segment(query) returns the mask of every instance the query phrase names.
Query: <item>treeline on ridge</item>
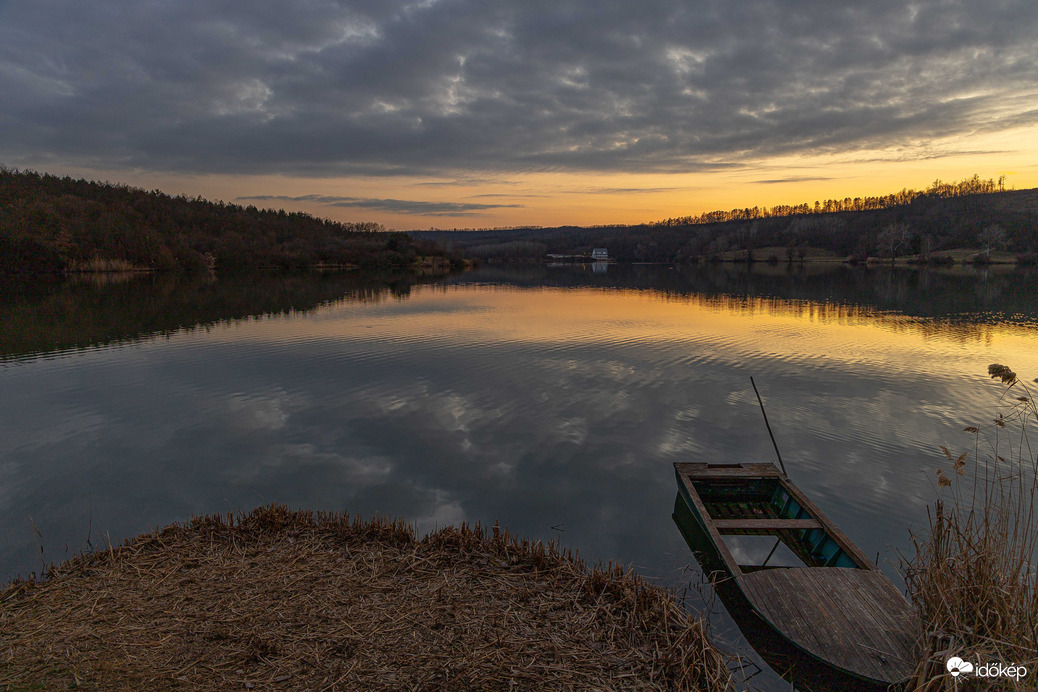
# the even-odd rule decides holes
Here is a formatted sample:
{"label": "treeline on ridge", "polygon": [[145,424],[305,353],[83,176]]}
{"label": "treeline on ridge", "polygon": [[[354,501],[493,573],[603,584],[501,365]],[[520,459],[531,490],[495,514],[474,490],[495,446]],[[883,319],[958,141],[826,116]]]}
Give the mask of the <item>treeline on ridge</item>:
{"label": "treeline on ridge", "polygon": [[320,265],[409,266],[421,257],[444,256],[445,252],[433,243],[417,241],[404,233],[388,232],[377,223],[341,223],[298,212],[273,211],[134,188],[124,185],[88,181],[0,167],[0,272],[47,272],[126,269],[187,270],[211,269],[238,270],[263,267],[300,268]]}
{"label": "treeline on ridge", "polygon": [[611,258],[623,261],[692,262],[735,257],[752,261],[796,261],[809,248],[818,248],[850,261],[916,255],[920,261],[941,262],[948,257],[940,253],[954,249],[975,249],[980,260],[993,250],[1011,251],[1023,262],[1033,262],[1038,254],[1038,190],[1004,191],[1002,181],[984,180],[975,175],[956,184],[937,181],[924,191],[903,190],[889,195],[764,208],[758,207],[667,219],[662,221],[635,225],[536,227],[467,231],[436,230],[411,232],[417,238],[434,240],[455,252],[482,259],[539,259],[551,254],[588,255],[593,247],[606,247]]}
{"label": "treeline on ridge", "polygon": [[1001,176],[997,182],[993,179],[982,179],[976,173],[971,177],[955,183],[946,183],[937,178],[927,189],[920,191],[906,189],[886,195],[836,199],[816,200],[813,205],[807,202],[794,205],[778,205],[767,207],[738,208],[726,211],[718,210],[701,214],[666,219],[655,224],[665,226],[682,226],[800,215],[871,211],[906,206],[918,199],[946,199],[1004,191],[1005,176]]}

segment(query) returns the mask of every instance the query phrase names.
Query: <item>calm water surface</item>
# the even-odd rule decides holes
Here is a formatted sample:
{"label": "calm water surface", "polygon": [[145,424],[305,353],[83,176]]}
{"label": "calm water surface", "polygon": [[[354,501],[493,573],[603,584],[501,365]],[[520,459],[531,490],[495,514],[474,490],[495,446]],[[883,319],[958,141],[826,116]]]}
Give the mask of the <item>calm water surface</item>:
{"label": "calm water surface", "polygon": [[[672,461],[767,461],[775,458],[748,378],[756,377],[791,477],[870,555],[878,555],[894,579],[899,553],[909,551],[909,530],[924,523],[943,444],[962,450],[972,441],[961,427],[989,419],[1001,388],[985,376],[988,363],[1007,363],[1028,380],[1038,376],[1038,307],[1034,273],[868,271],[838,267],[789,272],[783,267],[677,269],[612,266],[603,274],[585,267],[485,268],[439,281],[348,275],[175,280],[159,277],[111,283],[4,284],[0,308],[0,582],[40,569],[39,544],[47,561],[58,561],[109,538],[112,542],[193,514],[246,510],[265,503],[403,517],[425,530],[462,521],[499,522],[521,535],[562,541],[588,559],[632,564],[642,575],[679,590],[693,580],[690,552],[671,520],[675,489]],[[721,617],[717,632],[741,646]]]}

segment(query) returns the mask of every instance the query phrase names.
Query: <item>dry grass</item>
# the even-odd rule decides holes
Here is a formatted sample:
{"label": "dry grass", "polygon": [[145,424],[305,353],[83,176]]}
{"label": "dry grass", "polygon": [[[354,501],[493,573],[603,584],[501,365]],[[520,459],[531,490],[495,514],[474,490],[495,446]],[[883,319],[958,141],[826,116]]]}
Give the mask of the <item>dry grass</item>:
{"label": "dry grass", "polygon": [[[756,248],[752,251],[755,262],[768,262],[773,255],[778,263],[785,264],[789,263],[786,246],[767,246],[769,247]],[[845,256],[840,256],[828,250],[811,246],[804,246],[803,262],[807,263],[818,262],[841,262],[845,260]],[[718,260],[728,262],[745,262],[746,252],[743,248],[742,250],[731,250],[715,254]],[[798,252],[794,258],[793,263],[801,263]]]}
{"label": "dry grass", "polygon": [[[949,690],[969,678],[970,689],[1035,690],[1038,676],[1038,592],[1036,586],[1038,547],[1038,518],[1035,504],[1038,499],[1038,461],[1027,439],[1027,426],[1038,422],[1038,406],[1007,366],[992,365],[988,372],[1011,387],[1002,400],[1013,402],[987,428],[970,427],[965,429],[977,436],[974,449],[956,456],[943,447],[951,468],[937,470],[938,491],[949,496],[938,501],[930,514],[929,534],[914,538],[916,555],[905,568],[910,597],[922,614],[924,655],[914,676],[917,690]],[[1019,664],[1027,667],[1027,676],[1018,682],[1004,677],[984,680],[970,675],[953,680],[944,665],[953,655],[973,663]]]}
{"label": "dry grass", "polygon": [[149,271],[148,268],[135,265],[125,260],[95,257],[86,260],[70,262],[67,271],[74,273],[82,272],[95,273],[107,273],[114,272],[119,273]]}
{"label": "dry grass", "polygon": [[272,505],[239,517],[207,516],[141,536],[122,547],[81,557],[54,569],[44,582],[16,582],[0,593],[0,684],[16,689],[49,689],[77,685],[106,689],[509,690],[558,689],[733,690],[727,657],[709,645],[702,622],[686,613],[669,593],[617,568],[594,570],[552,546],[516,540],[498,529],[445,528],[419,541],[410,526],[385,520],[351,521],[348,515],[295,512]]}

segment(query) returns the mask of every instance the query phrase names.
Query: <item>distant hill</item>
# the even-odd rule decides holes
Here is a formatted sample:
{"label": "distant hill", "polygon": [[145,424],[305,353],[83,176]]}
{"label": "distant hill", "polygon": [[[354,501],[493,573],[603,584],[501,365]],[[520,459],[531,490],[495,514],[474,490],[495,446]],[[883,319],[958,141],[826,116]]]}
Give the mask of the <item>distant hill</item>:
{"label": "distant hill", "polygon": [[821,203],[732,210],[637,225],[537,227],[474,231],[413,231],[412,237],[434,241],[452,251],[483,259],[544,259],[549,254],[589,255],[594,247],[608,248],[610,257],[621,261],[683,262],[718,260],[798,261],[804,256],[827,254],[836,258],[854,260],[903,258],[911,256],[922,262],[940,262],[967,257],[981,261],[996,254],[1032,263],[1038,255],[1038,189],[999,191],[994,182],[974,178],[955,184],[936,183],[922,193],[908,190],[881,197],[831,200]]}
{"label": "distant hill", "polygon": [[149,191],[116,184],[92,182],[0,167],[0,273],[135,269],[180,270],[208,269],[235,270],[262,267],[298,268],[319,265],[409,266],[421,256],[444,255],[444,251],[429,243],[419,243],[405,233],[387,232],[376,223],[340,223],[297,212],[273,211]]}

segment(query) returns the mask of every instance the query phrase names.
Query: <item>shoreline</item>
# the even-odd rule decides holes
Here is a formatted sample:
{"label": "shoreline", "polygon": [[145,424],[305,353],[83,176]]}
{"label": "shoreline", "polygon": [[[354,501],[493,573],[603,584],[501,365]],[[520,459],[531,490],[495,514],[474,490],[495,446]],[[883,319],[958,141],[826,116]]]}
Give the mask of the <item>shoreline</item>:
{"label": "shoreline", "polygon": [[316,514],[271,504],[242,515],[210,515],[129,539],[123,546],[80,556],[50,570],[44,581],[17,580],[0,589],[0,686],[65,685],[160,689],[186,685],[200,689],[399,689],[420,686],[449,689],[528,689],[611,688],[731,690],[735,684],[728,666],[733,657],[710,645],[703,620],[685,611],[671,593],[617,566],[591,567],[560,547],[516,538],[496,527],[446,527],[421,539],[403,522],[377,518],[366,522],[345,514]]}

